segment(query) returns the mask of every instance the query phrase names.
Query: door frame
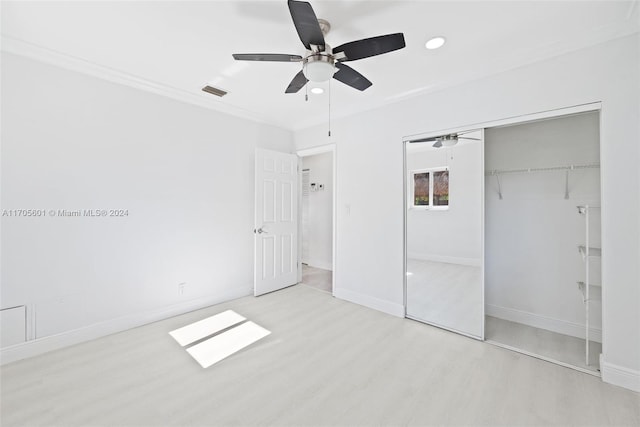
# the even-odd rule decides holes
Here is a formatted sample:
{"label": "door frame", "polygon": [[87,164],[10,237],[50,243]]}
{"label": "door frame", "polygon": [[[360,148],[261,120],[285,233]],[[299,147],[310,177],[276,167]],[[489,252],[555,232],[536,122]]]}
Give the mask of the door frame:
{"label": "door frame", "polygon": [[302,158],[314,155],[328,153],[332,153],[332,174],[333,178],[332,187],[333,194],[332,201],[332,295],[335,295],[336,279],[337,239],[337,147],[335,143],[330,144],[323,145],[295,151],[298,157],[298,178],[299,182],[298,189],[298,245],[299,249],[298,254],[298,282],[302,281],[302,186]]}
{"label": "door frame", "polygon": [[[430,138],[445,134],[458,133],[480,129],[484,130],[491,128],[520,124],[570,115],[589,112],[599,112],[600,122],[602,118],[602,101],[588,103],[524,114],[489,121],[446,128],[402,136],[403,164],[403,269],[403,289],[404,315],[406,319],[407,294],[406,290],[407,282],[406,278],[407,264],[407,193],[408,187],[406,169],[406,145],[409,141],[424,138]],[[484,260],[485,256],[484,249],[485,231],[483,226],[482,235],[483,247],[482,251],[483,261],[482,269],[484,274]],[[606,296],[603,290],[602,301],[602,310],[604,318]],[[482,321],[482,340],[491,343],[484,338],[486,320]],[[485,303],[486,290],[483,276],[483,306]],[[605,352],[605,340],[603,327],[603,357]],[[602,155],[602,137],[600,133],[600,155]],[[455,331],[454,332],[477,339],[476,337]],[[601,161],[601,178],[603,174],[603,166]],[[603,227],[600,232],[604,235],[605,231]],[[484,206],[483,208],[483,224],[484,222]],[[601,280],[605,281],[604,275]],[[483,151],[483,162],[484,160],[484,149]]]}

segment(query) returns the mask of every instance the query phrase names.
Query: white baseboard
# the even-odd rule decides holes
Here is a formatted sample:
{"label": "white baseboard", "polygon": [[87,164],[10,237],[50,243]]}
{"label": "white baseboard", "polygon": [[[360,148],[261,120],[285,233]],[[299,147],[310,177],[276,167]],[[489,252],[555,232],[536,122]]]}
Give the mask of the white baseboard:
{"label": "white baseboard", "polygon": [[318,260],[307,260],[309,261],[305,261],[305,262],[308,266],[320,269],[332,271],[333,269],[332,263],[329,260],[329,262]]}
{"label": "white baseboard", "polygon": [[[488,304],[486,304],[486,315],[543,329],[562,334],[584,339],[585,337],[585,326],[580,324],[515,309]],[[590,328],[590,340],[598,342],[602,342],[602,329]]]}
{"label": "white baseboard", "polygon": [[601,358],[600,367],[603,381],[607,383],[615,385],[638,392],[640,392],[640,371],[627,368],[606,362],[605,360]]}
{"label": "white baseboard", "polygon": [[454,257],[420,253],[412,252],[407,252],[407,259],[414,259],[426,261],[438,262],[454,264],[472,266],[480,267],[482,263],[482,259],[472,258]]}
{"label": "white baseboard", "polygon": [[0,349],[0,365],[2,365],[73,345],[77,344],[165,319],[213,305],[250,295],[254,292],[252,287],[243,287],[229,292],[205,296],[200,298],[148,311],[120,317],[62,333],[37,339]]}
{"label": "white baseboard", "polygon": [[394,303],[367,295],[343,289],[335,288],[333,294],[334,297],[341,299],[360,305],[379,311],[398,317],[404,317],[405,315],[404,305]]}

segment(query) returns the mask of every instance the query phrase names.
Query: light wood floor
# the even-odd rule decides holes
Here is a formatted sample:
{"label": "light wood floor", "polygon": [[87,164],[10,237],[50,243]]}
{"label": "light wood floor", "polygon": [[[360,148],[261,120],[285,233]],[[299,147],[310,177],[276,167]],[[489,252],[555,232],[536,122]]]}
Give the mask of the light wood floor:
{"label": "light wood floor", "polygon": [[[398,318],[343,301],[303,285],[259,297],[248,297],[11,364],[1,368],[2,426],[25,425],[136,425],[402,425],[640,425],[640,394],[602,383],[599,378],[539,360],[406,319]],[[167,333],[172,330],[230,308],[272,332],[270,336],[207,369],[202,369]]]}
{"label": "light wood floor", "polygon": [[303,264],[302,283],[320,290],[331,293],[332,291],[332,271],[313,267]]}
{"label": "light wood floor", "polygon": [[532,353],[592,371],[598,371],[599,365],[599,356],[602,351],[602,344],[590,341],[590,362],[587,366],[585,359],[585,340],[518,323],[492,317],[486,316],[485,340],[490,340]]}

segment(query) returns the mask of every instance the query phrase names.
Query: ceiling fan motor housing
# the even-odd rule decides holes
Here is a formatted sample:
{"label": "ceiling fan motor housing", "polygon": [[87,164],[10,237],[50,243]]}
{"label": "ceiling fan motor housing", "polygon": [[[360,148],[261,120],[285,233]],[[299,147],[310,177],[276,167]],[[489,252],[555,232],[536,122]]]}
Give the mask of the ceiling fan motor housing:
{"label": "ceiling fan motor housing", "polygon": [[323,35],[325,36],[330,32],[331,26],[329,22],[327,20],[323,19],[317,19],[319,26]]}
{"label": "ceiling fan motor housing", "polygon": [[458,142],[458,135],[456,134],[450,134],[448,135],[444,135],[441,137],[439,139],[442,145],[443,146],[448,147],[456,145]]}

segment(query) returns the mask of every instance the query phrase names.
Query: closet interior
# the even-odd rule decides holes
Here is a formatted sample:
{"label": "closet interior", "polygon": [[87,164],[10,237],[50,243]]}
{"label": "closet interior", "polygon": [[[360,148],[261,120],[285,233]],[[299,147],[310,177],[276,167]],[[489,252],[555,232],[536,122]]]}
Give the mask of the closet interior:
{"label": "closet interior", "polygon": [[600,225],[599,112],[585,113],[485,130],[485,338],[492,343],[597,375],[602,347],[602,287],[600,263],[601,254]]}

